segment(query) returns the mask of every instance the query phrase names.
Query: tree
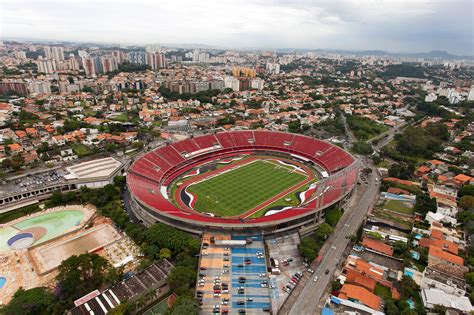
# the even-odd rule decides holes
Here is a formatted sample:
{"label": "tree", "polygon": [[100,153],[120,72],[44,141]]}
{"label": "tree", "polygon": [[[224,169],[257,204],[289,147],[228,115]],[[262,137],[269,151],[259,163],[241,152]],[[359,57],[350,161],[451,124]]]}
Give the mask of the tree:
{"label": "tree", "polygon": [[144,238],[149,245],[155,245],[159,248],[167,248],[175,255],[180,252],[186,252],[192,255],[197,254],[199,251],[200,246],[198,240],[181,231],[174,228],[166,225],[162,223],[158,223],[149,228],[144,234]]}
{"label": "tree", "polygon": [[159,259],[161,260],[166,259],[170,259],[171,257],[171,251],[167,248],[162,248],[159,252]]}
{"label": "tree", "polygon": [[458,197],[460,197],[460,198],[467,195],[468,196],[474,196],[474,185],[465,185],[458,190]]}
{"label": "tree", "polygon": [[330,226],[330,225],[326,223],[322,223],[316,230],[315,233],[314,233],[317,240],[321,240],[324,241],[334,230],[334,228]]}
{"label": "tree", "polygon": [[299,120],[293,120],[295,121],[290,121],[288,124],[288,131],[292,133],[300,133],[301,131],[301,124]]}
{"label": "tree", "polygon": [[52,308],[54,301],[54,295],[46,288],[42,287],[38,287],[28,290],[24,290],[21,288],[15,293],[11,301],[4,307],[0,309],[0,314],[8,314],[25,315],[29,314],[34,315],[46,315],[52,313]]}
{"label": "tree", "polygon": [[115,186],[121,188],[123,188],[125,186],[126,182],[126,180],[124,176],[122,176],[118,175],[114,177],[113,181]]}
{"label": "tree", "polygon": [[465,274],[465,279],[467,283],[471,286],[474,286],[474,272],[470,272]]}
{"label": "tree", "polygon": [[120,279],[120,275],[116,269],[112,267],[106,259],[96,254],[85,253],[78,256],[74,255],[63,261],[58,268],[58,274],[56,278],[58,289],[61,299],[65,300],[69,303],[81,296],[91,291],[100,287],[101,285],[114,283]]}
{"label": "tree", "polygon": [[174,303],[170,313],[170,315],[180,315],[184,314],[191,315],[197,315],[199,312],[199,307],[194,299],[190,297],[186,296],[179,296]]}
{"label": "tree", "polygon": [[173,268],[168,276],[167,280],[170,287],[177,295],[189,295],[191,286],[194,284],[196,278],[196,274],[195,270],[187,267],[182,266],[178,266]]}
{"label": "tree", "polygon": [[474,196],[464,195],[466,196],[461,197],[459,202],[459,206],[464,209],[466,210],[470,210],[474,209]]}
{"label": "tree", "polygon": [[334,227],[342,216],[342,212],[340,209],[336,208],[332,208],[325,211],[325,222]]}

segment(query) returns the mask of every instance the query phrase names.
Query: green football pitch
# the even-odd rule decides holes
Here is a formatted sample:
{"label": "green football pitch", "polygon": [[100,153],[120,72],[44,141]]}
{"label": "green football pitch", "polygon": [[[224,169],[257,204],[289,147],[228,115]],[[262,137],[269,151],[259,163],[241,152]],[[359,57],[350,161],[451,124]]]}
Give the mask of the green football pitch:
{"label": "green football pitch", "polygon": [[221,216],[235,216],[246,212],[252,209],[281,192],[298,183],[304,181],[307,177],[306,175],[292,171],[290,168],[267,161],[262,160],[258,160],[234,169],[199,183],[190,185],[186,190],[198,197],[193,208],[197,211],[211,213]]}

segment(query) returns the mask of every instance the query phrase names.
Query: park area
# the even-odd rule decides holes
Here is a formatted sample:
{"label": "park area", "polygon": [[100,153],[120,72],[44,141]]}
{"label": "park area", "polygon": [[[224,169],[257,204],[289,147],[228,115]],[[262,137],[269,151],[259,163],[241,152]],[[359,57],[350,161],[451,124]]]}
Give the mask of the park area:
{"label": "park area", "polygon": [[209,212],[221,216],[236,216],[251,210],[275,196],[306,180],[308,176],[289,167],[265,160],[257,160],[248,164],[231,169],[218,175],[188,186],[187,191],[196,197],[196,201],[194,205],[194,210],[202,212]]}

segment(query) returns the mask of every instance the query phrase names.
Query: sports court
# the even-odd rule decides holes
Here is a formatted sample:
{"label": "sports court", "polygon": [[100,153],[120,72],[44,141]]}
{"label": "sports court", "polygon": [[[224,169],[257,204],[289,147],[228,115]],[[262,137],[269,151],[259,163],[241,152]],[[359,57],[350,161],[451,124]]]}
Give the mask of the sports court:
{"label": "sports court", "polygon": [[73,255],[79,255],[83,253],[90,252],[100,249],[109,244],[121,238],[118,232],[113,227],[108,224],[103,224],[86,231],[72,238],[66,240],[43,246],[37,247],[31,250],[30,253],[37,265],[39,274],[44,274],[58,267],[62,261]]}

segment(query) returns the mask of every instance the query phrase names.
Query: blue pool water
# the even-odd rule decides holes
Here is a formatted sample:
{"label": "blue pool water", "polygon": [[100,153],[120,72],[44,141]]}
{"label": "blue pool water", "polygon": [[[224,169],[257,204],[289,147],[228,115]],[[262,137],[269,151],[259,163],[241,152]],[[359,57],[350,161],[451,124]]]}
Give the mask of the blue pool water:
{"label": "blue pool water", "polygon": [[420,258],[420,254],[416,251],[412,251],[411,254],[412,258],[416,259],[417,260],[421,259]]}
{"label": "blue pool water", "polygon": [[6,283],[6,278],[4,277],[0,277],[0,290]]}

